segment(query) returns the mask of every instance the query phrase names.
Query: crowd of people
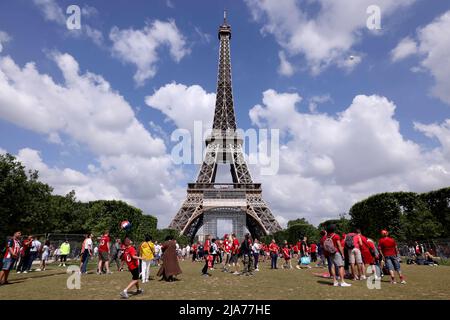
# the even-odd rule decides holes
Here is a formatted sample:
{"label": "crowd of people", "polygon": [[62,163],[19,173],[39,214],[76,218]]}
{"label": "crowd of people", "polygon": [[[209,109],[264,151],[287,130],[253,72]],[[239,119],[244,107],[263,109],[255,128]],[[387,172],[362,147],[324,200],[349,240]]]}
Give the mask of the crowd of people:
{"label": "crowd of people", "polygon": [[[345,280],[364,280],[370,273],[377,279],[384,275],[389,276],[392,284],[396,283],[395,272],[402,284],[406,283],[400,267],[399,251],[395,240],[389,236],[388,231],[382,230],[378,243],[363,235],[358,228],[354,232],[338,235],[335,225],[329,225],[326,230],[322,230],[319,242],[310,241],[304,236],[295,243],[282,242],[278,244],[274,239],[269,243],[262,242],[248,234],[240,241],[235,234],[225,234],[220,240],[207,235],[204,240],[183,246],[179,245],[173,237],[167,237],[164,243],[160,244],[147,234],[143,243],[136,245],[128,237],[123,240],[111,238],[108,230],[95,239],[93,234],[87,234],[81,245],[81,249],[75,258],[80,258],[80,274],[86,274],[89,260],[97,257],[96,274],[112,274],[112,267],[115,266],[119,272],[124,270],[125,263],[131,275],[132,281],[120,294],[124,298],[128,298],[128,290],[135,286],[137,295],[143,292],[139,285],[139,280],[146,284],[150,278],[150,269],[151,265],[160,267],[156,275],[166,281],[178,281],[177,277],[182,271],[178,261],[187,260],[204,263],[200,274],[206,277],[212,276],[212,271],[216,269],[236,275],[253,276],[255,271],[260,271],[260,263],[270,263],[270,269],[310,269],[314,263],[316,267],[327,267],[329,272],[323,275],[333,280],[333,286],[348,287],[352,285]],[[7,283],[9,272],[14,269],[18,273],[26,273],[31,271],[33,262],[40,257],[40,264],[36,271],[44,271],[51,256],[59,263],[59,267],[65,267],[69,256],[72,252],[70,244],[67,239],[55,248],[46,240],[43,245],[34,235],[21,240],[21,233],[17,232],[8,240],[3,256],[0,277],[0,284]],[[428,251],[425,258],[430,259]]]}

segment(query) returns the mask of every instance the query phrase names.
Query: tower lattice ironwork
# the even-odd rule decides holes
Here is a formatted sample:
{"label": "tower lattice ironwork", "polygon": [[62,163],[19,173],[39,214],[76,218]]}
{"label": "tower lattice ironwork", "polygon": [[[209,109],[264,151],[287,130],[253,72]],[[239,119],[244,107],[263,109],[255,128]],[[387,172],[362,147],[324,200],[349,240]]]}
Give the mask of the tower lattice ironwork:
{"label": "tower lattice ironwork", "polygon": [[[253,182],[243,154],[243,140],[236,132],[236,121],[233,101],[230,51],[231,27],[227,22],[224,12],[224,23],[219,27],[218,36],[220,43],[217,87],[216,94],[216,100],[212,133],[206,140],[206,152],[196,182],[188,184],[187,197],[168,228],[179,230],[183,234],[193,238],[204,222],[205,213],[213,211],[215,218],[220,210],[227,212],[233,211],[238,212],[244,212],[246,225],[253,237],[260,237],[282,229],[262,197],[261,184]],[[219,163],[230,163],[230,171],[233,183],[215,183],[217,168]]]}

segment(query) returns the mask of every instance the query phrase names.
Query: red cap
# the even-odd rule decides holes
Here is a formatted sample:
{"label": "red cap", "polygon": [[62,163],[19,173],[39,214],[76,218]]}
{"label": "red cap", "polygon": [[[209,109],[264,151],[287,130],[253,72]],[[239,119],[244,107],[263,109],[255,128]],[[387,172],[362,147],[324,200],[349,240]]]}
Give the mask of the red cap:
{"label": "red cap", "polygon": [[381,235],[386,236],[388,235],[388,231],[383,229],[382,231],[381,229]]}

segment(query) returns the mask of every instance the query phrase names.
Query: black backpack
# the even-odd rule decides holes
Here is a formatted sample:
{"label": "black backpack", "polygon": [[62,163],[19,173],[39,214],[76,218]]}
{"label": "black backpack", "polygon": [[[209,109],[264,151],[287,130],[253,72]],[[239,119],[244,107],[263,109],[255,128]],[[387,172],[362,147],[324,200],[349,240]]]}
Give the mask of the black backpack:
{"label": "black backpack", "polygon": [[347,235],[345,239],[345,247],[348,249],[353,249],[354,247],[354,242],[353,237],[355,236],[351,235]]}

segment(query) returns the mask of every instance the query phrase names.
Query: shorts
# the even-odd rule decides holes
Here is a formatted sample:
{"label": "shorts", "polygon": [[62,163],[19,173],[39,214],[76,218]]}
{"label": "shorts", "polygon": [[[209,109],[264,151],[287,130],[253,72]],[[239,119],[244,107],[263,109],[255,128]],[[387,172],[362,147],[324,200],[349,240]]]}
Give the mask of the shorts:
{"label": "shorts", "polygon": [[13,258],[4,258],[3,261],[3,265],[2,270],[6,271],[10,271],[12,268],[15,262],[15,259]]}
{"label": "shorts", "polygon": [[99,259],[104,262],[109,261],[109,257],[108,257],[109,255],[107,251],[101,251],[103,252],[99,252]]}
{"label": "shorts", "polygon": [[399,271],[400,271],[400,264],[397,257],[395,256],[387,256],[385,257],[386,267],[387,267],[389,271],[394,271],[392,270]]}
{"label": "shorts", "polygon": [[363,263],[362,258],[361,252],[359,248],[354,248],[350,250],[348,250],[349,259],[349,263],[352,264],[361,264]]}
{"label": "shorts", "polygon": [[333,263],[336,267],[343,267],[344,265],[344,261],[341,254],[338,252],[335,253],[330,255],[330,258]]}
{"label": "shorts", "polygon": [[47,261],[49,256],[48,254],[43,254],[41,258],[42,261]]}
{"label": "shorts", "polygon": [[238,254],[232,254],[231,256],[230,263],[237,263],[238,261]]}
{"label": "shorts", "polygon": [[139,268],[136,268],[132,270],[129,270],[132,275],[132,280],[139,280]]}

